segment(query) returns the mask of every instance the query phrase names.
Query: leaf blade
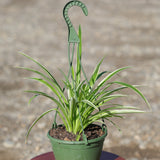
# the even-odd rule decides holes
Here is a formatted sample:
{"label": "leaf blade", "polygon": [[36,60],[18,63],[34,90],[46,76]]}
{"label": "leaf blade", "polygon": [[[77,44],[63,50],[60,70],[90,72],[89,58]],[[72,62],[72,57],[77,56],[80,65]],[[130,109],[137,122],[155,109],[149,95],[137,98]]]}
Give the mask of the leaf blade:
{"label": "leaf blade", "polygon": [[137,93],[139,96],[140,94],[140,96],[145,102],[149,108],[150,110],[151,108],[151,107],[148,101],[142,93],[142,92],[137,89],[137,88],[132,85],[122,82],[116,81],[112,82],[111,83],[119,84],[127,87],[131,89]]}
{"label": "leaf blade", "polygon": [[122,68],[116,69],[116,70],[108,74],[98,85],[98,87],[104,86],[102,85],[112,77],[121,71],[126,69],[131,67],[124,67]]}
{"label": "leaf blade", "polygon": [[57,110],[54,108],[49,110],[48,110],[43,113],[32,123],[27,132],[26,136],[25,143],[27,143],[28,137],[32,129],[39,120],[47,114],[52,111]]}

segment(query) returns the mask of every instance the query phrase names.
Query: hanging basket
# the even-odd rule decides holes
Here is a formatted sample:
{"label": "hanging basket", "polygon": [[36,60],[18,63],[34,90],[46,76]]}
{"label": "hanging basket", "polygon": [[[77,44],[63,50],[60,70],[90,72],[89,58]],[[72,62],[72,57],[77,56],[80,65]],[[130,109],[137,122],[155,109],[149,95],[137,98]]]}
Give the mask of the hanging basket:
{"label": "hanging basket", "polygon": [[[81,121],[81,125],[83,132],[82,131],[83,137],[83,141],[66,141],[54,138],[50,136],[50,130],[47,135],[50,140],[54,154],[56,160],[99,160],[101,155],[104,140],[107,135],[107,131],[106,126],[102,126],[102,129],[104,133],[102,136],[91,140],[87,140],[85,133],[84,135],[84,130],[82,121],[80,113],[79,108],[78,108],[80,123]],[[88,15],[88,11],[85,5],[81,2],[77,0],[73,0],[75,1],[71,1],[66,4],[63,11],[63,15],[68,27],[68,41],[69,53],[68,51],[69,57],[69,64],[72,64],[72,61],[70,61],[70,47],[72,43],[73,45],[73,49],[72,58],[74,53],[75,48],[75,44],[79,44],[80,41],[78,36],[68,16],[68,12],[69,8],[73,6],[80,6],[85,15]],[[56,120],[57,114],[57,110],[56,113],[54,122],[53,127],[54,128],[58,127],[57,126]],[[73,66],[70,66],[68,78],[71,72],[71,67]],[[86,76],[84,73],[84,77],[86,78],[86,82],[87,80]],[[102,121],[104,121],[103,118]],[[83,72],[83,67],[82,70]]]}

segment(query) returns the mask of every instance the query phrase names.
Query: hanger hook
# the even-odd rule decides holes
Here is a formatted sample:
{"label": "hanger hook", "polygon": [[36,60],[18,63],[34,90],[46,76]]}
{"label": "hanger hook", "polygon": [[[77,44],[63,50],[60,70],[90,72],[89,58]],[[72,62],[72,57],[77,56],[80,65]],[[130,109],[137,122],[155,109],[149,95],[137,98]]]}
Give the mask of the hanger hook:
{"label": "hanger hook", "polygon": [[68,36],[68,42],[71,43],[79,43],[80,41],[78,36],[73,26],[69,17],[68,16],[68,12],[69,8],[71,8],[73,6],[78,6],[82,9],[83,13],[87,16],[88,15],[88,11],[86,5],[81,2],[77,0],[73,0],[73,1],[68,2],[65,6],[63,10],[63,15],[68,27],[68,33],[69,31]]}

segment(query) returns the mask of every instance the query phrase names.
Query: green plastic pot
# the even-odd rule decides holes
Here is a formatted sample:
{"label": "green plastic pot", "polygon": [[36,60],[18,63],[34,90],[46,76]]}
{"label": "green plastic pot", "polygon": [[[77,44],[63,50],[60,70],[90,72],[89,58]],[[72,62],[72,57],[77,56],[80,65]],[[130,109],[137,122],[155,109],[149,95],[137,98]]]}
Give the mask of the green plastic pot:
{"label": "green plastic pot", "polygon": [[49,131],[47,135],[50,140],[52,147],[54,155],[56,160],[100,160],[100,158],[102,150],[104,140],[107,135],[107,130],[105,127],[104,135],[103,135],[100,137],[92,140],[88,140],[87,143],[84,141],[67,141],[56,139],[50,136],[49,133]]}

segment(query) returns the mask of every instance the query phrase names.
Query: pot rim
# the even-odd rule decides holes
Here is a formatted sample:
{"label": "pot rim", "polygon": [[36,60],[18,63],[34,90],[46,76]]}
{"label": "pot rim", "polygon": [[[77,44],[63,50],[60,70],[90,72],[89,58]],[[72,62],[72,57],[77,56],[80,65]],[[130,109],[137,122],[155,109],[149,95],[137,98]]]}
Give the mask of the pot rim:
{"label": "pot rim", "polygon": [[[50,129],[47,134],[47,137],[51,140],[59,143],[68,144],[72,144],[83,145],[87,143],[83,140],[84,141],[67,141],[54,138],[49,135],[51,134],[49,134],[51,129]],[[88,144],[95,143],[99,141],[103,141],[107,135],[108,134],[107,129],[107,127],[103,128],[105,129],[104,132],[104,134],[100,137],[94,139],[88,140],[87,139]]]}

